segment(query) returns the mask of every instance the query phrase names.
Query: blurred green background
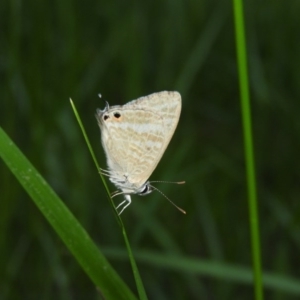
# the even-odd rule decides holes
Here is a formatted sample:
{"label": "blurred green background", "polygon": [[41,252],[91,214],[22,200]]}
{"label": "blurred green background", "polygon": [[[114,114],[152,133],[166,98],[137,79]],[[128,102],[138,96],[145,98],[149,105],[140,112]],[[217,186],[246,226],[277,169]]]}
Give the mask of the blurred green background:
{"label": "blurred green background", "polygon": [[[94,116],[96,108],[104,108],[104,101],[96,96],[99,92],[112,105],[123,104],[144,95],[163,90],[178,90],[183,98],[182,115],[176,132],[160,164],[152,176],[152,180],[187,181],[183,186],[160,184],[156,186],[173,201],[187,211],[187,215],[182,215],[157,192],[145,197],[133,196],[133,203],[122,215],[149,299],[253,299],[253,287],[243,280],[231,279],[232,274],[224,266],[241,266],[251,272],[251,257],[242,129],[232,10],[231,1],[69,1],[39,1],[3,0],[0,6],[0,124],[63,200],[129,286],[136,292],[133,276],[124,247],[124,242],[101,183],[69,103],[70,96],[77,107],[101,166],[106,166],[98,125]],[[299,142],[300,124],[300,30],[300,1],[260,1],[248,0],[245,5],[253,126],[257,176],[263,268],[265,272],[296,280],[300,274]],[[102,299],[96,289],[5,165],[1,161],[0,178],[0,299]],[[194,272],[191,264],[171,260],[176,255],[201,262],[212,263],[208,272]],[[273,288],[265,288],[266,299],[299,299],[299,295]],[[223,272],[222,276],[213,275],[214,269]],[[117,197],[116,204],[123,198]]]}

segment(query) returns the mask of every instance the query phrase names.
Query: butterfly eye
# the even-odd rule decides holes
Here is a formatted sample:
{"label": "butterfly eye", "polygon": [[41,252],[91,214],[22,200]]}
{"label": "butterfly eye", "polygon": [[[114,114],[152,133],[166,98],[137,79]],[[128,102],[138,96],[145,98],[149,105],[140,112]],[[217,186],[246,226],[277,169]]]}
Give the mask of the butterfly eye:
{"label": "butterfly eye", "polygon": [[121,115],[119,112],[115,112],[114,115],[114,117],[118,119],[119,117],[120,119]]}
{"label": "butterfly eye", "polygon": [[148,185],[150,184],[145,184],[144,188],[143,189],[139,194],[140,195],[146,195],[152,192],[152,190],[150,186]]}
{"label": "butterfly eye", "polygon": [[108,115],[104,115],[103,118],[104,122],[105,121],[110,117]]}

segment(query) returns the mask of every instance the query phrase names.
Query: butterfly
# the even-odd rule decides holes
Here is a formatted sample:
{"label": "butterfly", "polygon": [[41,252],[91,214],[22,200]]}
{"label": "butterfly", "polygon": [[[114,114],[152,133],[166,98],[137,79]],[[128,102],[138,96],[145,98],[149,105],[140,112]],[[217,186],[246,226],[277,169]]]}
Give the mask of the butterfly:
{"label": "butterfly", "polygon": [[96,114],[97,121],[100,128],[102,145],[106,155],[108,170],[102,170],[103,174],[108,176],[110,180],[119,190],[113,196],[124,194],[125,200],[118,205],[116,209],[120,209],[119,215],[131,204],[131,194],[146,195],[150,193],[153,189],[148,180],[150,176],[155,169],[166,149],[173,135],[178,123],[181,111],[181,97],[179,93],[174,91],[162,91],[131,101],[124,105],[110,106],[106,101],[106,106],[103,110],[97,109]]}

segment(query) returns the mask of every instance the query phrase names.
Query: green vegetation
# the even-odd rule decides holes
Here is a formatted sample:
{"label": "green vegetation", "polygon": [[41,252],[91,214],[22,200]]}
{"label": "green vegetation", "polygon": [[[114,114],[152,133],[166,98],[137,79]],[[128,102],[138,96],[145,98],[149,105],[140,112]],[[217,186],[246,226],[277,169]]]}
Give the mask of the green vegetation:
{"label": "green vegetation", "polygon": [[[101,1],[51,2],[29,1],[3,1],[0,5],[0,127],[0,156],[5,160],[4,154],[16,163],[11,170],[0,160],[0,299],[103,299],[101,295],[109,299],[103,286],[127,297],[141,297],[142,287],[137,288],[124,238],[124,232],[113,211],[69,102],[70,96],[77,108],[101,168],[106,167],[98,126],[94,116],[97,107],[104,108],[105,102],[97,97],[98,92],[112,105],[125,103],[140,96],[163,90],[179,90],[183,99],[182,116],[175,134],[161,162],[152,176],[151,180],[186,181],[185,185],[156,184],[159,189],[188,213],[184,216],[157,192],[144,197],[133,196],[133,203],[121,216],[148,299],[254,299],[253,273],[244,141],[232,2],[216,1],[145,1],[141,2]],[[299,269],[300,263],[299,182],[299,116],[300,80],[299,5],[297,1],[250,1],[244,4],[248,67],[259,220],[261,259],[265,298],[274,300],[299,299],[300,289]],[[22,155],[5,149],[9,145],[5,131],[57,195],[55,222],[48,222],[43,209],[52,202],[41,196],[39,203],[33,201],[35,196],[27,194],[14,175],[26,181],[26,173],[17,172],[22,165],[26,171]],[[91,253],[85,262],[79,259],[67,234],[73,234],[81,254]],[[103,270],[96,270],[108,260],[110,278],[105,277]],[[62,234],[56,226],[61,222],[67,224]],[[43,181],[30,182],[29,188]],[[113,199],[117,203],[123,200],[120,196]],[[116,189],[108,183],[110,191]]]}

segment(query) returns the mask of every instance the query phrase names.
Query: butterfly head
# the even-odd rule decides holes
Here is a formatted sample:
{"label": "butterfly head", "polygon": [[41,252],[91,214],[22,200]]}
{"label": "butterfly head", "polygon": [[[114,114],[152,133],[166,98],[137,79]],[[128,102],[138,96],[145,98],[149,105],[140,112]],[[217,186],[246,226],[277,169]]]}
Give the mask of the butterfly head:
{"label": "butterfly head", "polygon": [[145,182],[136,192],[136,194],[141,195],[139,196],[144,196],[152,192],[153,190],[151,185],[150,185],[149,181]]}

